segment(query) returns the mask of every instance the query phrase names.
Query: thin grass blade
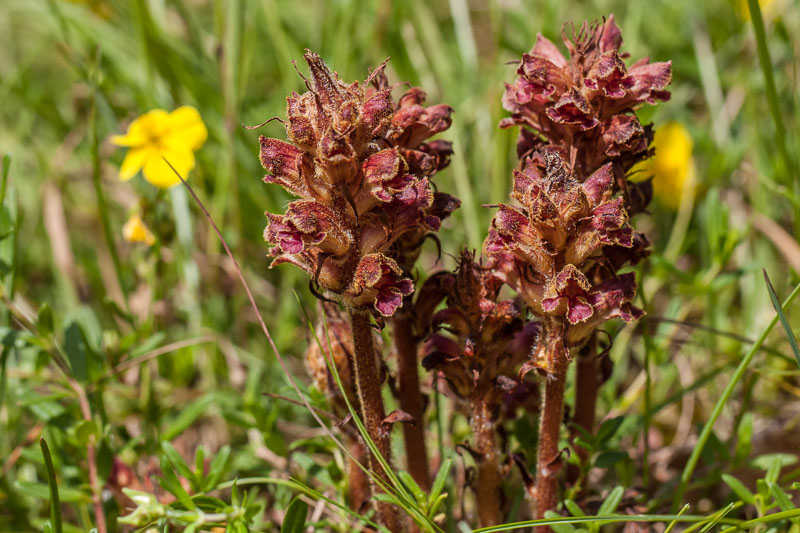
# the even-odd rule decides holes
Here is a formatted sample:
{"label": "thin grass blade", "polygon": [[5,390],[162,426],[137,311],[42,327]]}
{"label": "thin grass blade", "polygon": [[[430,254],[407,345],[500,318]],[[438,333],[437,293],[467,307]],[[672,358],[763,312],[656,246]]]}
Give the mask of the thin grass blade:
{"label": "thin grass blade", "polygon": [[[740,363],[714,407],[710,416],[699,436],[698,441],[683,471],[679,485],[676,491],[672,507],[677,508],[683,498],[690,479],[698,463],[703,450],[710,437],[714,425],[721,414],[725,405],[732,395],[735,388],[744,375],[753,358],[779,320],[777,314],[765,328]],[[798,284],[786,299],[781,307],[785,311],[794,300],[800,292],[800,284]]]}
{"label": "thin grass blade", "polygon": [[765,280],[772,304],[776,311],[780,320],[782,326],[786,334],[797,363],[800,368],[800,349],[798,346],[796,339],[790,326],[787,318],[781,307],[779,299],[765,269],[763,273]]}
{"label": "thin grass blade", "polygon": [[44,460],[48,479],[48,483],[50,494],[51,519],[53,523],[53,529],[54,533],[62,533],[63,530],[62,521],[61,507],[56,477],[51,455],[45,437],[40,437],[40,446]]}

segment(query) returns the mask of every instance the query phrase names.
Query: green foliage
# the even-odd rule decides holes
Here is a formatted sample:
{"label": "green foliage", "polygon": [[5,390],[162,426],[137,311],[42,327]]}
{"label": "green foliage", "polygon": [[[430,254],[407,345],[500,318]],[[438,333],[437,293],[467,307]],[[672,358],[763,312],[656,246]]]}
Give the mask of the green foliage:
{"label": "green foliage", "polygon": [[[579,473],[555,516],[476,530],[503,531],[550,523],[556,532],[617,530],[625,522],[654,522],[701,531],[798,531],[800,477],[791,427],[800,359],[794,332],[799,320],[796,306],[780,305],[797,283],[799,94],[795,69],[799,23],[791,3],[747,1],[752,18],[737,1],[607,2],[325,1],[3,0],[0,12],[0,300],[0,531],[88,531],[100,526],[94,502],[99,498],[107,531],[137,528],[244,531],[350,531],[374,520],[368,509],[351,509],[347,500],[347,452],[319,428],[273,357],[219,242],[184,189],[157,191],[139,177],[123,184],[116,179],[124,151],[114,150],[108,139],[148,109],[197,106],[210,132],[189,179],[239,260],[276,342],[306,399],[336,436],[340,435],[324,395],[308,387],[301,359],[311,339],[302,308],[314,307],[304,278],[288,267],[267,268],[263,211],[277,211],[290,199],[276,187],[262,186],[257,135],[284,136],[275,121],[255,132],[238,127],[284,113],[286,93],[304,88],[292,65],[306,47],[316,50],[349,82],[389,57],[390,80],[424,86],[430,103],[447,103],[457,110],[448,137],[456,149],[450,168],[436,176],[436,187],[461,197],[462,207],[439,234],[444,254],[426,244],[417,277],[451,267],[460,245],[480,248],[493,210],[482,207],[505,199],[514,162],[514,133],[499,128],[503,82],[513,79],[511,61],[530,48],[538,31],[557,42],[562,22],[615,13],[632,56],[674,61],[673,102],[642,113],[657,128],[670,120],[682,123],[693,138],[696,188],[676,212],[657,196],[648,214],[636,217],[653,241],[653,256],[640,269],[647,317],[636,327],[609,326],[611,371],[600,393],[598,413],[609,413],[594,433],[580,432],[563,447],[588,451],[585,461],[573,452],[568,461]],[[466,420],[448,399],[427,387],[430,448],[439,472],[427,492],[405,472],[401,452],[395,459],[396,474],[382,497],[396,503],[425,531],[457,531],[472,526],[468,463],[455,455],[469,438]],[[535,462],[536,416],[519,412],[507,435],[508,452]],[[157,238],[153,247],[124,241],[121,228],[132,213],[139,213]],[[506,498],[525,508],[525,477],[509,465]],[[762,268],[771,274],[766,287],[758,276]],[[308,502],[324,502],[321,514]],[[788,449],[765,448],[784,441]]]}

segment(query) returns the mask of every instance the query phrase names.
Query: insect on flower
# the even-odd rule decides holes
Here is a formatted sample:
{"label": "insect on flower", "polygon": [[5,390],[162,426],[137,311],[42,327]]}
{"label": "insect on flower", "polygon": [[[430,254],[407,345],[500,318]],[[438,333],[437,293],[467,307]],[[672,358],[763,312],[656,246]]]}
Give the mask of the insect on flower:
{"label": "insect on flower", "polygon": [[160,188],[169,188],[181,182],[175,173],[164,160],[168,161],[181,176],[186,177],[195,165],[194,153],[205,143],[208,133],[205,125],[196,109],[189,106],[182,106],[169,113],[161,109],[154,109],[135,119],[130,125],[126,134],[113,136],[111,140],[115,145],[130,148],[120,168],[120,180],[125,181],[130,180],[141,170],[146,180],[153,185]]}

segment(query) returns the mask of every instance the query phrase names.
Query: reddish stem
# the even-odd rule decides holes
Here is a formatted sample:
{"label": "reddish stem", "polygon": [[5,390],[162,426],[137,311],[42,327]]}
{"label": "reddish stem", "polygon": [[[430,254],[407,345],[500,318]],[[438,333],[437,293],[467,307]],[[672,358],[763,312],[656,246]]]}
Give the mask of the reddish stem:
{"label": "reddish stem", "polygon": [[401,311],[392,321],[395,345],[397,352],[397,373],[400,408],[415,418],[416,424],[402,424],[406,450],[408,471],[423,490],[428,490],[431,484],[425,441],[424,406],[420,385],[418,365],[418,349],[417,340],[412,329],[409,316]]}
{"label": "reddish stem", "polygon": [[[354,346],[353,363],[356,385],[362,418],[368,434],[387,464],[391,467],[391,448],[389,432],[382,427],[385,416],[384,404],[381,394],[381,385],[376,364],[376,352],[374,346],[369,314],[359,310],[351,310],[350,315]],[[392,532],[401,531],[400,520],[396,508],[389,503],[375,501],[379,521]],[[369,468],[389,486],[389,476],[375,456],[369,453]],[[371,488],[373,495],[376,490],[374,483]]]}
{"label": "reddish stem", "polygon": [[[87,446],[87,457],[89,484],[92,495],[92,501],[95,512],[95,518],[98,533],[107,533],[106,520],[101,497],[102,488],[99,483],[96,459],[95,436],[90,434]],[[78,396],[79,404],[83,419],[87,421],[92,421],[92,416],[89,403],[84,388],[73,378],[69,377],[68,382]]]}
{"label": "reddish stem", "polygon": [[[547,510],[555,510],[558,500],[558,473],[561,467],[559,441],[563,410],[568,361],[560,343],[555,343],[556,347],[561,348],[557,353],[551,354],[553,363],[552,372],[546,376],[540,423],[538,450],[536,486],[536,517],[541,520]],[[549,532],[551,528],[541,525],[538,529],[539,533]]]}
{"label": "reddish stem", "polygon": [[490,406],[477,392],[471,403],[470,423],[474,440],[474,448],[478,455],[477,462],[477,476],[473,487],[475,494],[480,526],[486,527],[503,523],[501,483],[503,475],[501,470],[499,454],[497,449],[496,434]]}

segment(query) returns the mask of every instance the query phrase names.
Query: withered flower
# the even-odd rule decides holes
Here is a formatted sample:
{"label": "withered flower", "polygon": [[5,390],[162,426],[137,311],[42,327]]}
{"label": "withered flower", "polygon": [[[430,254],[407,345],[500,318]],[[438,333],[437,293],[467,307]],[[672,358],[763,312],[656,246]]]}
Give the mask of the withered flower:
{"label": "withered flower", "polygon": [[275,258],[273,266],[287,261],[305,270],[318,288],[339,301],[352,307],[369,307],[376,316],[391,316],[402,303],[402,297],[413,291],[413,285],[401,267],[406,267],[427,233],[438,231],[442,221],[459,204],[452,196],[432,191],[429,178],[446,165],[452,152],[450,144],[441,140],[425,142],[429,137],[449,128],[452,109],[445,105],[423,107],[424,93],[413,87],[395,104],[382,66],[370,76],[368,83],[343,83],[315,53],[307,52],[304,56],[311,72],[307,92],[288,96],[286,130],[290,143],[277,139],[260,137],[260,159],[268,174],[264,181],[277,184],[301,199],[290,203],[284,215],[267,214],[266,240],[275,245],[269,253]]}
{"label": "withered flower", "polygon": [[[539,35],[533,49],[522,57],[514,83],[507,85],[502,104],[513,114],[501,122],[501,127],[521,126],[517,146],[520,165],[514,173],[512,197],[519,206],[500,205],[483,248],[494,273],[518,293],[540,323],[539,336],[521,373],[536,369],[545,377],[545,390],[541,416],[535,498],[537,518],[556,506],[559,441],[567,367],[575,348],[585,344],[603,323],[615,317],[631,323],[644,313],[632,304],[637,289],[633,273],[618,274],[620,267],[636,264],[648,254],[648,240],[632,228],[630,217],[644,210],[653,193],[650,181],[633,184],[625,176],[635,163],[652,155],[653,128],[641,124],[635,113],[637,107],[669,99],[671,63],[652,63],[646,58],[627,66],[619,49],[623,40],[612,15],[600,24],[584,24],[568,38],[566,30],[561,33],[569,54],[566,58],[553,43]],[[596,360],[578,366],[578,381],[584,384],[576,393],[576,418],[587,431],[592,432],[597,386]]]}
{"label": "withered flower", "polygon": [[507,86],[502,105],[513,114],[501,122],[501,127],[523,126],[518,143],[518,151],[521,156],[548,144],[565,148],[570,167],[576,175],[586,177],[608,161],[614,163],[614,175],[619,181],[634,163],[651,155],[649,149],[652,138],[651,128],[640,123],[634,112],[639,106],[669,100],[670,94],[666,89],[671,80],[671,62],[650,63],[645,57],[628,67],[624,60],[628,55],[619,51],[623,40],[612,15],[601,24],[591,25],[584,23],[575,35],[574,25],[569,38],[566,25],[561,35],[569,53],[568,60],[553,43],[539,34],[536,43],[530,52],[523,55],[517,70],[518,78]]}
{"label": "withered flower", "polygon": [[[442,274],[428,281],[434,288],[428,292],[424,286],[420,294],[446,299],[446,307],[434,314],[431,321],[434,331],[425,344],[423,366],[438,373],[447,383],[451,393],[467,407],[473,434],[470,450],[476,461],[476,478],[473,483],[481,525],[493,525],[502,522],[503,499],[501,481],[505,474],[497,433],[497,427],[500,417],[521,400],[531,398],[531,383],[518,378],[517,371],[520,363],[526,359],[530,348],[531,330],[522,333],[523,322],[520,301],[513,299],[501,300],[498,294],[503,282],[475,261],[474,253],[464,250],[455,273]],[[514,396],[522,390],[522,398]]]}
{"label": "withered flower", "polygon": [[[596,318],[618,316],[631,320],[640,314],[639,310],[624,313],[606,309],[612,300],[619,306],[630,306],[636,285],[632,275],[624,277],[629,287],[622,298],[608,299],[599,294],[610,289],[608,284],[593,285],[598,277],[613,275],[613,265],[605,255],[606,247],[612,247],[615,261],[627,253],[627,262],[634,263],[646,252],[633,244],[647,241],[633,231],[621,197],[612,197],[611,163],[603,165],[581,184],[566,168],[558,150],[546,150],[526,160],[523,170],[515,171],[513,197],[520,202],[520,207],[501,205],[493,221],[485,247],[485,253],[496,276],[513,288],[524,300],[530,310],[539,317],[565,318],[567,324],[573,326],[587,322],[593,316],[592,327],[571,328],[567,337],[571,346],[584,342],[598,324]],[[551,369],[552,362],[539,360],[536,366],[544,370]],[[618,286],[620,278],[611,278]]]}
{"label": "withered flower", "polygon": [[[317,55],[309,51],[304,54],[311,76],[305,80],[308,91],[302,94],[292,93],[287,99],[286,133],[289,141],[260,137],[260,160],[269,173],[264,181],[277,184],[300,199],[291,202],[283,215],[268,213],[264,238],[271,243],[272,266],[289,262],[308,272],[316,295],[342,303],[350,314],[350,336],[353,346],[353,373],[362,417],[368,432],[383,457],[390,465],[389,419],[385,416],[370,318],[370,314],[382,323],[384,317],[392,317],[415,290],[409,272],[427,234],[438,231],[442,220],[458,206],[458,200],[433,190],[429,181],[436,172],[447,165],[452,149],[448,142],[428,138],[450,127],[452,109],[445,105],[423,106],[424,92],[416,88],[409,89],[396,104],[382,65],[364,82],[343,83]],[[386,502],[376,502],[379,520],[392,531],[400,529],[398,511]],[[386,483],[390,481],[380,462],[370,455],[370,466]]]}

